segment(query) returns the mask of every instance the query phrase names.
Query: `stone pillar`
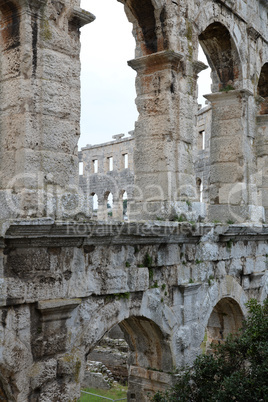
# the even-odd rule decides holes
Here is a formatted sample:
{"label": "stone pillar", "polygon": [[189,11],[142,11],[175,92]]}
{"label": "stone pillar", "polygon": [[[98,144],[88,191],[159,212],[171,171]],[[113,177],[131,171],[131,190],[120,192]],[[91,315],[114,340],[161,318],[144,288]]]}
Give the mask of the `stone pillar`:
{"label": "stone pillar", "polygon": [[263,114],[256,117],[257,128],[256,143],[257,165],[258,174],[257,172],[258,187],[260,200],[261,205],[265,208],[265,221],[268,222],[268,114]]}
{"label": "stone pillar", "polygon": [[34,323],[38,326],[33,328],[32,347],[32,351],[34,359],[34,363],[29,373],[31,397],[35,400],[66,400],[76,400],[80,395],[80,381],[83,375],[82,369],[83,363],[79,351],[73,347],[69,350],[66,321],[71,318],[73,310],[81,304],[81,299],[56,299],[56,300],[39,301],[37,307],[40,313],[39,321]]}
{"label": "stone pillar", "polygon": [[117,220],[122,221],[123,219],[123,202],[122,197],[119,196],[119,198],[113,200],[113,205],[112,216],[113,220]]}
{"label": "stone pillar", "polygon": [[1,20],[0,49],[1,73],[0,77],[1,97],[0,122],[0,189],[1,219],[16,217],[36,217],[49,216],[62,218],[77,213],[78,195],[78,166],[77,143],[80,131],[80,55],[79,28],[94,19],[93,15],[83,11],[78,7],[79,1],[62,3],[43,0],[0,1]]}
{"label": "stone pillar", "polygon": [[227,92],[220,92],[204,96],[211,102],[212,110],[212,121],[210,151],[210,160],[211,164],[210,177],[210,194],[209,217],[210,221],[218,220],[224,223],[228,222],[243,222],[247,221],[258,222],[262,222],[264,216],[262,206],[258,206],[257,191],[255,180],[256,168],[256,159],[253,148],[253,134],[249,128],[250,104],[250,98],[253,94],[247,90],[234,90]]}
{"label": "stone pillar", "polygon": [[193,100],[192,95],[185,95],[187,84],[183,76],[183,54],[169,50],[145,56],[129,61],[129,65],[137,71],[136,87],[137,93],[136,103],[139,113],[139,118],[136,124],[135,133],[134,167],[135,175],[134,198],[127,203],[130,208],[130,220],[151,219],[158,217],[170,217],[176,210],[176,202],[189,199],[195,201],[196,194],[193,167],[192,147],[194,128],[194,118],[188,119],[192,109],[186,101],[185,97],[191,98],[190,105]]}
{"label": "stone pillar", "polygon": [[107,221],[108,219],[107,199],[107,197],[104,197],[100,198],[99,196],[98,203],[98,208],[97,215],[97,219],[103,221]]}

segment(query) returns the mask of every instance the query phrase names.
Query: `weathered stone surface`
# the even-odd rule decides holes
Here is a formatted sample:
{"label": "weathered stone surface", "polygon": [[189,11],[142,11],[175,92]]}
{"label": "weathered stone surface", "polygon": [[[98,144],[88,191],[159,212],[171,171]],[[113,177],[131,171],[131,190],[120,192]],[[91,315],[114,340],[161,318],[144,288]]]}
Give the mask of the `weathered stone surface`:
{"label": "weathered stone surface", "polygon": [[[0,164],[1,239],[0,270],[0,395],[9,401],[67,401],[77,399],[85,367],[85,358],[112,327],[119,324],[130,347],[128,401],[145,402],[154,391],[165,388],[174,382],[173,368],[191,364],[200,350],[206,328],[209,340],[222,341],[229,332],[237,332],[246,313],[245,303],[253,296],[262,302],[267,296],[268,227],[263,224],[263,207],[267,209],[267,118],[268,90],[267,3],[260,0],[217,1],[207,0],[205,7],[200,1],[122,0],[136,40],[136,58],[128,63],[137,71],[136,87],[139,116],[132,139],[117,138],[105,148],[97,146],[85,149],[84,174],[79,187],[77,142],[79,134],[80,102],[79,28],[95,18],[79,8],[80,0],[0,1],[1,27],[0,43],[1,87],[0,127],[1,131]],[[203,47],[212,67],[212,94],[207,96],[211,103],[205,111],[197,111],[197,75],[205,66],[197,60],[199,42]],[[90,220],[93,193],[99,194],[99,216],[105,223]],[[128,193],[130,223],[124,224],[122,206],[123,190]],[[107,192],[114,193],[114,216],[107,222]],[[92,172],[92,158],[100,158],[103,176]],[[198,129],[208,131],[204,139],[205,149],[198,149]],[[208,204],[208,220],[221,221],[223,225],[199,223],[206,217],[203,201]],[[114,157],[116,171],[107,172],[107,157]],[[129,153],[130,168],[122,168],[122,154]]]}

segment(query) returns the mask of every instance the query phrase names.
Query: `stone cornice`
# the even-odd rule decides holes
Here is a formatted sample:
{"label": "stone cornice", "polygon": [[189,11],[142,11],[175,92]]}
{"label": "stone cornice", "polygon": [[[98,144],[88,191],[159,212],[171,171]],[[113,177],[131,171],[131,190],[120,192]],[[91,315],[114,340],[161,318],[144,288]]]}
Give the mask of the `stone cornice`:
{"label": "stone cornice", "polygon": [[235,90],[224,91],[208,94],[203,96],[211,102],[216,101],[224,101],[236,98],[237,97],[248,98],[249,96],[253,96],[253,93],[250,91],[246,89],[239,89]]}
{"label": "stone cornice", "polygon": [[74,7],[72,12],[71,15],[71,19],[75,19],[77,21],[80,28],[87,24],[88,24],[94,21],[96,18],[93,14],[85,10],[84,10],[79,7]]}
{"label": "stone cornice", "polygon": [[155,67],[168,68],[177,68],[180,61],[183,59],[184,55],[182,53],[169,50],[165,50],[167,51],[163,51],[144,56],[128,61],[128,65],[136,71],[143,71],[149,68]]}
{"label": "stone cornice", "polygon": [[202,71],[207,69],[209,67],[206,64],[200,61],[194,61],[193,64],[194,73],[197,74],[198,74]]}
{"label": "stone cornice", "polygon": [[92,245],[96,245],[157,244],[178,244],[185,243],[194,244],[199,242],[203,236],[211,231],[215,231],[215,235],[219,236],[220,241],[227,241],[231,239],[245,239],[254,241],[258,239],[268,240],[268,225],[229,225],[198,224],[194,227],[188,223],[183,223],[164,221],[160,222],[156,221],[126,223],[120,222],[109,223],[89,221],[87,222],[78,222],[64,223],[62,222],[42,224],[24,224],[16,223],[10,225],[4,237],[0,238],[0,242],[7,247],[86,247]]}
{"label": "stone cornice", "polygon": [[71,312],[77,307],[81,304],[81,299],[60,299],[40,301],[37,304],[37,308],[41,313],[42,316],[41,321],[43,322],[50,321],[65,320],[71,317]]}

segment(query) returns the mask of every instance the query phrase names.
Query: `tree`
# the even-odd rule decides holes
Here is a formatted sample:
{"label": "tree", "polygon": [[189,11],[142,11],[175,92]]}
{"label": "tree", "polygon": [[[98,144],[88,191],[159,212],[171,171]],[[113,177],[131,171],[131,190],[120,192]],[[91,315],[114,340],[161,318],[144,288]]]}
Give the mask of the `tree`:
{"label": "tree", "polygon": [[213,346],[215,352],[210,355],[202,355],[197,357],[192,368],[188,367],[181,374],[175,386],[170,390],[165,393],[156,393],[152,400],[156,402],[213,402],[211,401],[226,402],[234,401],[253,402],[268,401],[268,297],[261,306],[254,298],[247,303],[248,315],[238,336],[229,335],[224,343],[219,345]]}

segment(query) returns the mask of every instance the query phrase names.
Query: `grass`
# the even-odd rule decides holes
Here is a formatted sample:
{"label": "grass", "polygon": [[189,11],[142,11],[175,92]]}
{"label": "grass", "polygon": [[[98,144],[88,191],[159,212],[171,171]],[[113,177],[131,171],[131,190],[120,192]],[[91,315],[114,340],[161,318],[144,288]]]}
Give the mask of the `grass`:
{"label": "grass", "polygon": [[[114,400],[119,399],[126,397],[127,397],[127,386],[117,385],[119,386],[113,387],[109,390],[104,390],[92,388],[87,388],[82,390],[84,391],[92,393],[96,395],[103,396]],[[90,400],[89,399],[87,394],[82,394],[79,400],[79,402],[87,402]]]}

